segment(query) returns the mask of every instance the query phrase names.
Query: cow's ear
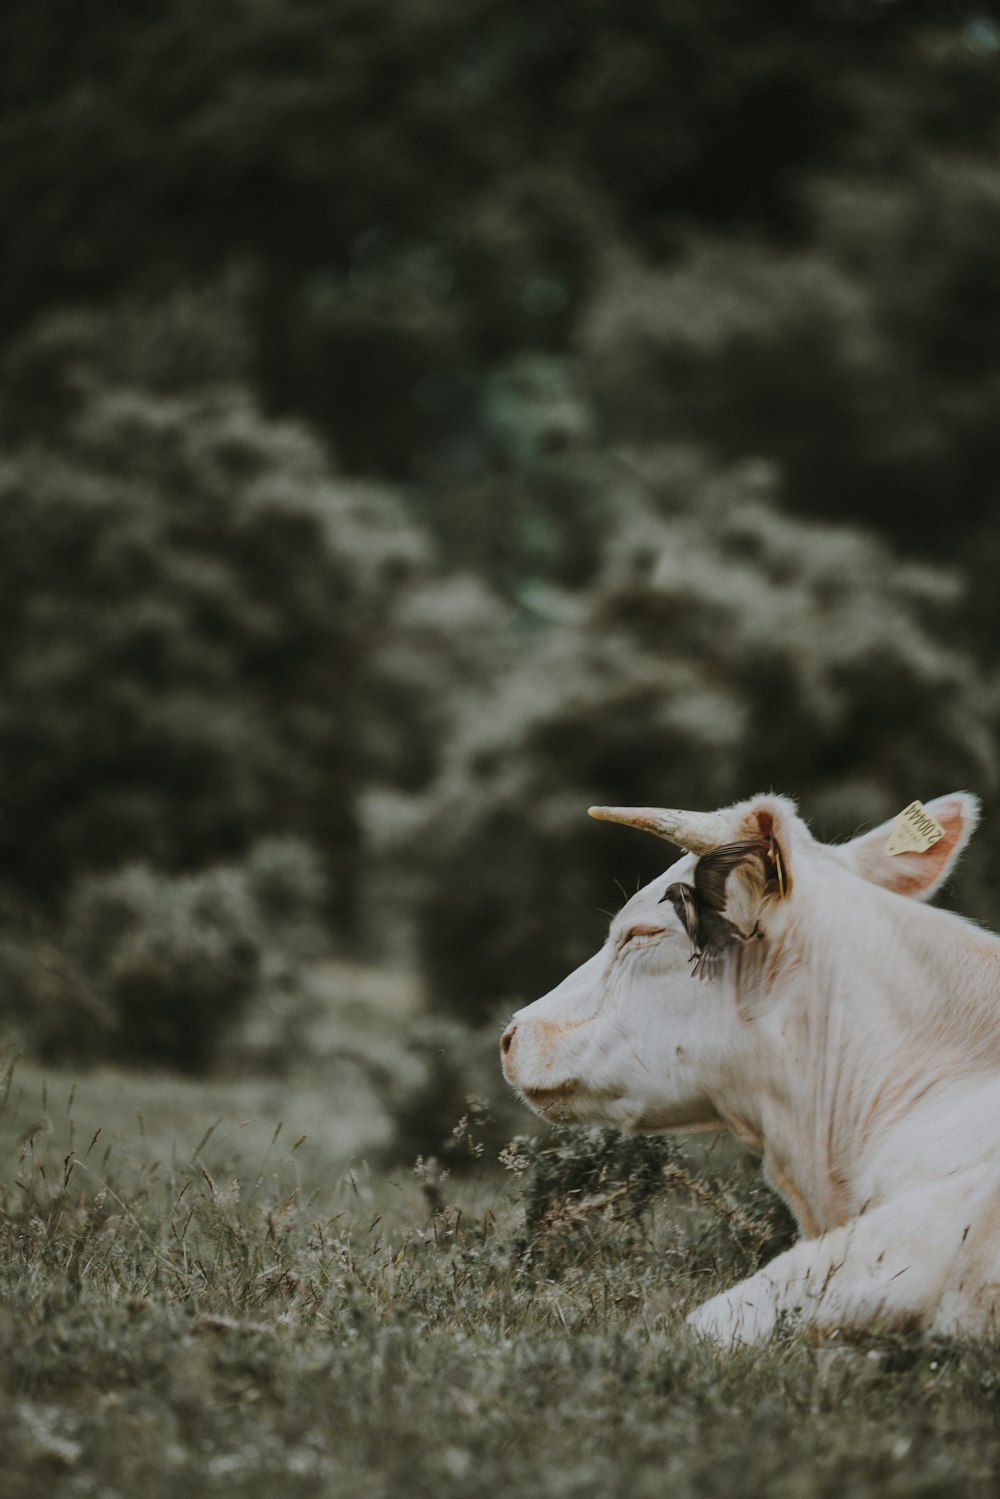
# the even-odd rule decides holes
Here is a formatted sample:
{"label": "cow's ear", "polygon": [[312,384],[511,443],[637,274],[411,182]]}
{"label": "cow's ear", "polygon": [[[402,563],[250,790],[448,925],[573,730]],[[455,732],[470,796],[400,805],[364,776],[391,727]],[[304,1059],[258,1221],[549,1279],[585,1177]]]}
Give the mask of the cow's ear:
{"label": "cow's ear", "polygon": [[783,900],[790,892],[794,882],[794,867],[793,842],[809,836],[808,831],[799,819],[795,804],[787,798],[770,793],[751,800],[743,816],[740,829],[741,835],[760,844],[766,852],[765,870],[769,890]]}
{"label": "cow's ear", "polygon": [[923,852],[886,853],[886,847],[895,819],[890,820],[842,847],[852,867],[862,878],[902,895],[922,900],[930,898],[949,875],[978,823],[979,803],[977,797],[965,792],[957,792],[935,799],[925,805],[925,810],[944,831],[944,836]]}

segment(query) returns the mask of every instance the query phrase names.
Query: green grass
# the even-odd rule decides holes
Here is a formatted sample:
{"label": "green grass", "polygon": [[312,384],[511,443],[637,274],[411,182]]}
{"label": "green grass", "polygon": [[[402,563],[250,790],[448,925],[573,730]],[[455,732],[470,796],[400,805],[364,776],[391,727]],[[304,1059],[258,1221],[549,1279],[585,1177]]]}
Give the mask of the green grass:
{"label": "green grass", "polygon": [[[105,1073],[80,1080],[18,1068],[0,1116],[0,1412],[5,1438],[0,1484],[2,1499],[73,1496],[448,1496],[766,1496],[995,1495],[1000,1473],[1000,1357],[993,1346],[895,1337],[816,1345],[793,1333],[760,1350],[723,1356],[689,1337],[683,1311],[757,1262],[765,1204],[744,1161],[728,1152],[699,1157],[702,1178],[693,1192],[679,1157],[669,1166],[676,1191],[641,1199],[618,1186],[622,1157],[610,1137],[584,1144],[569,1135],[518,1175],[484,1163],[462,1176],[368,1169],[362,1162],[378,1118],[358,1100],[355,1116],[325,1108],[322,1090],[249,1081],[199,1084]],[[638,1151],[626,1166],[632,1180],[660,1157]],[[711,1179],[736,1174],[732,1191]]]}

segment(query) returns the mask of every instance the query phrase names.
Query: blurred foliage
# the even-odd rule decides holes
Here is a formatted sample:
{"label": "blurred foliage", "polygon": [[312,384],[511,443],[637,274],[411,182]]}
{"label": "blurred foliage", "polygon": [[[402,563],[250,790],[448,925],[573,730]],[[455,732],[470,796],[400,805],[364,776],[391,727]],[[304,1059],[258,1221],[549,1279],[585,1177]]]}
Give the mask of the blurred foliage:
{"label": "blurred foliage", "polygon": [[1000,306],[1000,266],[993,248],[1000,237],[1000,172],[976,162],[933,161],[903,183],[823,181],[813,191],[818,237],[803,248],[779,249],[740,235],[716,240],[692,235],[675,261],[654,266],[624,254],[615,259],[583,322],[583,364],[598,407],[620,441],[645,442],[668,439],[704,441],[724,458],[763,454],[781,470],[783,498],[797,511],[866,521],[922,550],[954,557],[997,505]]}
{"label": "blurred foliage", "polygon": [[261,956],[254,904],[241,871],[218,868],[174,879],[140,864],[127,867],[117,874],[87,877],[78,885],[69,913],[67,940],[92,986],[107,1000],[113,1023],[107,1050],[130,1062],[158,1061],[190,1071],[202,1071],[212,1059],[221,1032],[247,1002],[259,975]]}
{"label": "blurred foliage", "polygon": [[[387,244],[402,274],[424,279],[428,310],[457,283],[461,331],[517,346],[528,319],[558,316],[558,298],[524,294],[518,259],[537,280],[544,268],[573,291],[589,249],[579,221],[610,210],[625,228],[655,229],[658,214],[683,210],[720,221],[788,219],[796,171],[829,153],[851,120],[824,80],[846,58],[886,60],[894,51],[888,27],[858,28],[778,0],[749,12],[727,0],[696,8],[661,0],[626,21],[608,0],[595,0],[572,14],[556,3],[454,6],[431,0],[400,10],[383,0],[343,0],[307,5],[271,0],[234,16],[223,0],[123,10],[16,2],[11,6],[3,89],[12,144],[1,186],[7,212],[25,224],[11,262],[17,279],[6,287],[8,321],[55,297],[114,287],[135,274],[206,268],[247,247],[293,300],[325,271],[332,289],[356,296],[359,317],[387,306],[401,347],[419,348],[419,318],[409,337],[390,313],[397,276],[383,277]],[[510,295],[517,321],[499,324],[489,298],[469,295],[484,276]],[[444,242],[442,273],[426,262],[436,240]],[[613,133],[594,126],[609,116],[618,122]]]}
{"label": "blurred foliage", "polygon": [[[789,492],[795,506],[875,506],[883,523],[941,532],[933,499],[947,483],[950,510],[981,517],[984,487],[995,493],[996,452],[986,417],[996,400],[980,383],[995,346],[1000,27],[989,3],[969,9],[914,0],[814,0],[810,3],[656,0],[627,15],[609,0],[582,4],[425,0],[401,10],[387,0],[265,0],[236,14],[224,0],[119,8],[12,0],[1,81],[0,211],[6,226],[0,328],[9,334],[56,305],[132,292],[169,297],[177,285],[241,275],[254,325],[247,363],[265,402],[307,417],[330,437],[348,470],[401,478],[491,474],[488,404],[493,370],[526,351],[575,352],[596,290],[601,304],[634,298],[635,274],[648,276],[659,390],[635,376],[618,387],[612,412],[640,397],[635,419],[658,420],[661,401],[683,423],[675,398],[693,362],[695,419],[724,444],[794,459]],[[619,288],[613,268],[624,247],[639,266]],[[705,365],[709,351],[727,365],[721,383]],[[850,460],[828,468],[837,433]],[[691,240],[729,252],[691,258]]]}
{"label": "blurred foliage", "polygon": [[[716,803],[770,785],[793,793],[828,835],[961,783],[989,795],[995,786],[1000,506],[1000,23],[993,0],[968,8],[922,0],[655,0],[628,13],[609,2],[278,0],[118,5],[10,0],[0,73],[0,808],[0,946],[10,994],[38,993],[88,1051],[116,1025],[112,983],[82,979],[67,951],[66,919],[89,882],[148,879],[145,931],[222,866],[249,888],[269,847],[271,896],[302,928],[406,958],[414,924],[433,1003],[474,1019],[555,979],[598,941],[614,878],[649,878],[663,851],[580,820],[588,801]],[[251,982],[230,950],[200,950],[213,994],[196,1013],[237,1016]],[[983,915],[997,861],[977,854],[960,896]],[[254,894],[256,962],[282,951]]]}
{"label": "blurred foliage", "polygon": [[240,866],[212,866],[191,875],[172,876],[137,862],[112,873],[82,875],[73,889],[58,949],[42,930],[0,942],[0,977],[6,996],[5,1019],[32,1050],[47,1060],[114,1058],[132,1063],[169,1065],[188,1072],[203,1072],[216,1058],[222,1040],[252,1004],[283,984],[301,983],[301,965],[324,950],[326,889],[316,856],[308,845],[287,838],[260,840]]}
{"label": "blurred foliage", "polygon": [[[393,684],[392,645],[422,633],[418,587],[432,583],[426,545],[392,495],[377,485],[335,476],[317,442],[301,427],[267,420],[243,385],[193,378],[204,362],[190,342],[198,309],[178,298],[169,330],[179,355],[170,362],[163,313],[146,321],[133,308],[51,321],[13,346],[0,390],[0,420],[10,437],[0,468],[0,777],[3,785],[2,881],[22,898],[55,910],[75,872],[141,858],[173,871],[236,855],[263,835],[289,833],[310,838],[321,851],[329,881],[330,916],[343,927],[353,917],[359,856],[355,796],[373,754],[384,777],[421,781],[434,769],[434,746],[417,741],[432,735],[442,709],[414,705],[409,744],[378,746],[378,703]],[[471,650],[442,643],[458,677],[473,670]],[[209,355],[219,353],[212,323],[202,337]],[[468,586],[463,608],[476,613],[475,589]],[[392,614],[416,616],[394,628]]]}

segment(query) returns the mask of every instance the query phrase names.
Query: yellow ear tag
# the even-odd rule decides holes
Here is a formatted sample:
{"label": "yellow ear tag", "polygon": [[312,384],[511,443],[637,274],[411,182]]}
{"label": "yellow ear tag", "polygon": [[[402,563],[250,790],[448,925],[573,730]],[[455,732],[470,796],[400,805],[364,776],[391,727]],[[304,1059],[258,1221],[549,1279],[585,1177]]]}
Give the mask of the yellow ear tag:
{"label": "yellow ear tag", "polygon": [[780,848],[776,841],[772,837],[770,851],[771,857],[774,864],[779,891],[779,898],[783,899],[786,894],[786,885]]}
{"label": "yellow ear tag", "polygon": [[920,801],[915,800],[895,818],[885,848],[887,855],[897,855],[907,853],[921,853],[927,851],[945,836],[945,830],[925,809]]}

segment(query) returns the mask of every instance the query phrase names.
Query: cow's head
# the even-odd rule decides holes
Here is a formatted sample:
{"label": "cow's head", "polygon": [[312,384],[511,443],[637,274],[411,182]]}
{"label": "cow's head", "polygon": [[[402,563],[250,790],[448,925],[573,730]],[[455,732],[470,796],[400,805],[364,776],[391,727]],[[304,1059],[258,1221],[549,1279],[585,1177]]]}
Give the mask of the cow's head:
{"label": "cow's head", "polygon": [[761,1017],[768,997],[802,961],[813,932],[839,921],[849,945],[851,913],[904,896],[926,900],[946,878],[976,825],[979,804],[966,793],[954,793],[926,805],[945,833],[927,852],[889,855],[884,851],[891,822],[842,845],[824,845],[813,838],[791,800],[770,794],[712,813],[641,809],[592,808],[590,815],[647,830],[687,851],[682,858],[629,900],[613,921],[605,947],[549,994],[515,1014],[500,1043],[504,1074],[535,1111],[552,1120],[612,1123],[631,1130],[700,1130],[725,1127],[718,1100],[734,1070],[755,1066],[755,1049],[768,1044]]}

